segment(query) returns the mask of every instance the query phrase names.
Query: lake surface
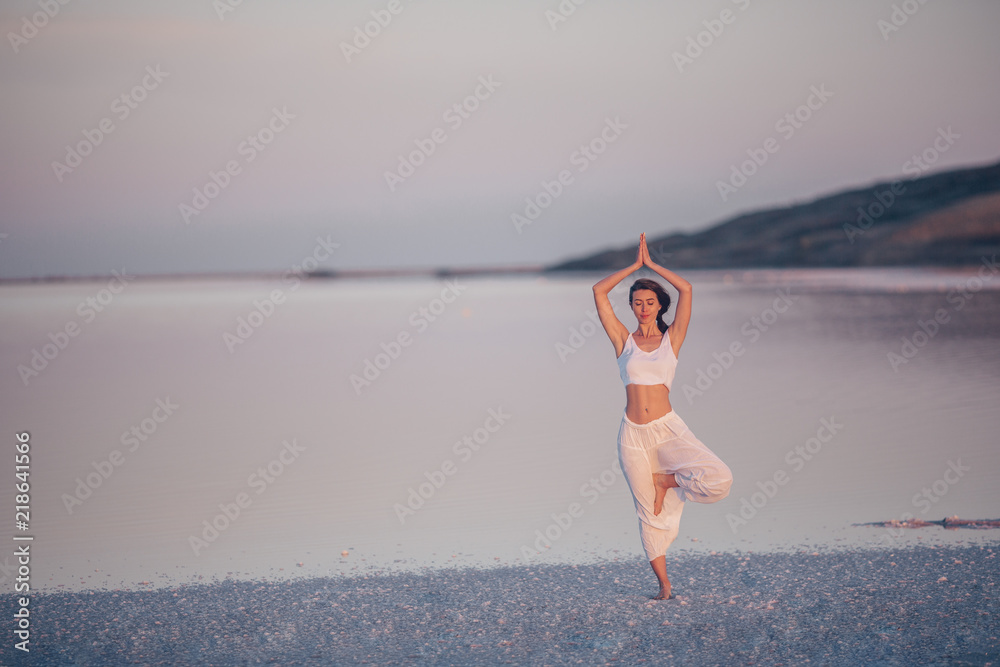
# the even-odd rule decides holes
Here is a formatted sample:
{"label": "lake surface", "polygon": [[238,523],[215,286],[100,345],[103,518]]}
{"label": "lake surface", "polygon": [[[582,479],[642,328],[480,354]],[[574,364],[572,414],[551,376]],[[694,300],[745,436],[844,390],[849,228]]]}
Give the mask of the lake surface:
{"label": "lake surface", "polygon": [[[625,400],[612,346],[594,318],[591,286],[600,275],[438,279],[259,281],[142,281],[0,286],[0,418],[11,446],[17,432],[30,431],[30,528],[31,541],[33,587],[70,589],[169,584],[222,578],[287,577],[448,566],[481,566],[639,557],[642,553],[631,495],[616,468],[616,439]],[[687,504],[672,552],[822,549],[998,541],[998,531],[872,528],[852,524],[903,518],[1000,518],[1000,307],[1000,274],[973,271],[863,270],[683,272],[695,286],[693,316],[670,400],[698,438],[730,465],[736,478],[729,498],[713,505]],[[632,330],[636,324],[626,304],[628,279],[611,295],[620,319]],[[15,505],[11,456],[0,494],[7,508]],[[11,581],[13,557],[0,556],[0,578]]]}

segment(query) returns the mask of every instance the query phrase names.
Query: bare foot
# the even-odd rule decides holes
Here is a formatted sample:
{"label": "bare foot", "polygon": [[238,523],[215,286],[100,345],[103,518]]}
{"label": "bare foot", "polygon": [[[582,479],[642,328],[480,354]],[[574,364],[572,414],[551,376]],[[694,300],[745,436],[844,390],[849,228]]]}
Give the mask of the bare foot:
{"label": "bare foot", "polygon": [[675,598],[671,591],[671,587],[669,585],[665,587],[661,587],[659,593],[652,599],[659,600],[667,600]]}
{"label": "bare foot", "polygon": [[654,515],[658,515],[662,509],[664,497],[668,489],[678,487],[674,474],[653,473],[653,479],[655,491],[653,511]]}

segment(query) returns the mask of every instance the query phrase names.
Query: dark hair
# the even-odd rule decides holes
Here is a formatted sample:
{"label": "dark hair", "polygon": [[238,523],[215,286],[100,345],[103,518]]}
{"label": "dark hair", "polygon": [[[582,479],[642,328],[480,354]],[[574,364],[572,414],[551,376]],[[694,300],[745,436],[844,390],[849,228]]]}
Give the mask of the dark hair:
{"label": "dark hair", "polygon": [[656,321],[661,334],[665,332],[667,327],[662,318],[664,314],[668,311],[671,304],[671,297],[659,283],[650,279],[639,279],[634,282],[629,291],[629,303],[631,307],[634,292],[638,290],[649,290],[654,292],[658,299],[660,306]]}

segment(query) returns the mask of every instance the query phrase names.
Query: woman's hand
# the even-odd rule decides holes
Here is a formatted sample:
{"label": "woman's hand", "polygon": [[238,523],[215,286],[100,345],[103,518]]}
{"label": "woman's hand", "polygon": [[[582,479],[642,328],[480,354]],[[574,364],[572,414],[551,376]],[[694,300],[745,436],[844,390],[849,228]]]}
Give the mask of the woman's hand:
{"label": "woman's hand", "polygon": [[652,268],[654,264],[651,259],[645,237],[645,233],[641,233],[640,237],[639,252],[639,262],[644,266]]}
{"label": "woman's hand", "polygon": [[671,335],[670,339],[673,346],[675,355],[679,355],[680,347],[684,340],[690,319],[691,313],[692,287],[690,283],[675,273],[653,262],[650,256],[644,233],[640,235],[639,256],[644,266],[650,269],[670,283],[678,292],[678,297],[674,319],[670,326]]}

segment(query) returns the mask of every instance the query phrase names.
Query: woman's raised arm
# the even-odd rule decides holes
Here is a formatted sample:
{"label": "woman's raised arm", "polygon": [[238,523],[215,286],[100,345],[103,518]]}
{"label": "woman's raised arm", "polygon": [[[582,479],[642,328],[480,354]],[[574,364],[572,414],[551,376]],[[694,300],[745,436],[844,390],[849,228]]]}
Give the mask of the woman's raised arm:
{"label": "woman's raised arm", "polygon": [[640,244],[640,256],[644,265],[654,271],[672,285],[678,292],[678,298],[674,319],[670,326],[671,332],[671,340],[675,355],[679,355],[680,348],[685,338],[691,316],[692,292],[692,284],[677,274],[653,262],[650,256],[643,237]]}
{"label": "woman's raised arm", "polygon": [[644,233],[640,238],[640,249],[635,263],[604,278],[594,285],[593,289],[596,307],[601,322],[608,336],[615,348],[616,356],[620,356],[630,332],[620,321],[616,316],[607,295],[620,282],[643,265],[642,258],[642,249],[644,238]]}

